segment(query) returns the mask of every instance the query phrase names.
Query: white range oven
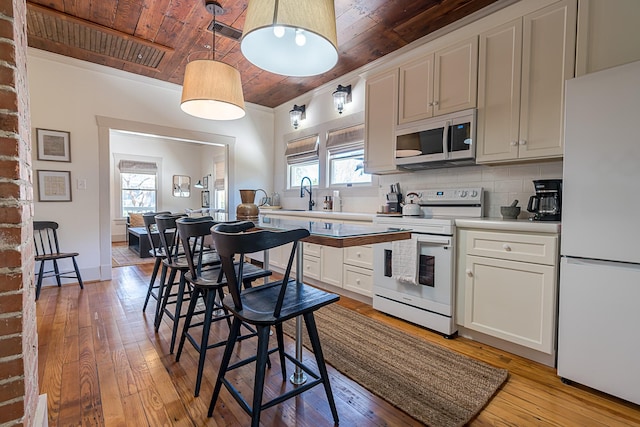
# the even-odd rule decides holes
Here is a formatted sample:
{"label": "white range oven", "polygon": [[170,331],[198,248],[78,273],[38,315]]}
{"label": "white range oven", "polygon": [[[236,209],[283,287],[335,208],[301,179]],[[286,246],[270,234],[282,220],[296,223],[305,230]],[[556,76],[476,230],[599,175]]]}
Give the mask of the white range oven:
{"label": "white range oven", "polygon": [[[411,240],[374,245],[374,284],[373,307],[380,311],[439,332],[448,338],[455,336],[457,328],[454,316],[455,310],[455,217],[481,217],[483,210],[483,189],[477,187],[472,188],[449,189],[416,191],[420,196],[421,216],[405,216],[379,215],[374,219],[374,223],[391,227],[403,228],[413,230]],[[394,267],[402,270],[403,276],[394,271]],[[406,271],[413,273],[407,281]]]}

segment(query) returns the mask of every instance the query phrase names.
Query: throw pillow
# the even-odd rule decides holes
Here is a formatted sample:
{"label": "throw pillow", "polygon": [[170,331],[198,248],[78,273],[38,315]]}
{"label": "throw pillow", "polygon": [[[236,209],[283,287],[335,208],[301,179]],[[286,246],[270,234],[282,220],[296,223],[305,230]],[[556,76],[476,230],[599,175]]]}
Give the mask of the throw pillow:
{"label": "throw pillow", "polygon": [[129,215],[129,219],[130,227],[145,227],[143,216],[142,214],[138,213],[130,213]]}

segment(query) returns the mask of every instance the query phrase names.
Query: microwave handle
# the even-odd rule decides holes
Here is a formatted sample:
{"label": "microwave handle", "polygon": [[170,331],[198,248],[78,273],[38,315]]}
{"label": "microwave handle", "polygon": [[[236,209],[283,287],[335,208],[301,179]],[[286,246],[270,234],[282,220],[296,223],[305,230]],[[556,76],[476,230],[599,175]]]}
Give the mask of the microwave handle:
{"label": "microwave handle", "polygon": [[451,123],[451,121],[447,120],[444,127],[443,134],[443,152],[442,150],[444,157],[445,160],[449,159],[450,155],[448,146],[449,134],[449,130]]}

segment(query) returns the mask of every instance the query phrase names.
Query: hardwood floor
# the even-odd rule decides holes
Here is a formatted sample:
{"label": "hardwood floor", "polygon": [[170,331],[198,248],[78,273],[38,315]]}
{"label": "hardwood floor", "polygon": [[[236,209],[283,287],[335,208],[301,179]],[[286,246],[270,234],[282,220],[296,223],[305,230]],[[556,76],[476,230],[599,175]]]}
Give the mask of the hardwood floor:
{"label": "hardwood floor", "polygon": [[[169,352],[170,326],[165,320],[157,335],[153,329],[154,300],[150,303],[146,313],[141,312],[152,264],[115,268],[112,281],[87,283],[83,291],[76,285],[43,288],[37,307],[39,342],[39,375],[40,391],[48,395],[49,422],[51,426],[85,425],[90,426],[246,426],[249,418],[224,389],[211,419],[206,414],[222,349],[213,349],[208,352],[200,397],[193,397],[198,354],[188,343],[179,364]],[[583,387],[563,385],[553,369],[463,338],[448,341],[438,335],[375,311],[370,306],[342,297],[340,304],[399,328],[410,334],[508,370],[511,376],[486,407],[469,425],[476,426],[640,426],[640,407]],[[420,424],[333,369],[328,367],[342,426],[415,426]],[[334,424],[322,387],[315,388],[263,412],[262,426],[322,426]],[[266,394],[279,393],[280,369],[275,357],[267,380],[271,385]],[[253,371],[248,367],[239,378],[236,385],[249,394]],[[254,352],[254,340],[245,340],[238,347],[242,354]],[[220,330],[212,332],[212,339],[225,337],[227,326],[221,325]],[[293,341],[286,337],[288,346],[293,347]]]}

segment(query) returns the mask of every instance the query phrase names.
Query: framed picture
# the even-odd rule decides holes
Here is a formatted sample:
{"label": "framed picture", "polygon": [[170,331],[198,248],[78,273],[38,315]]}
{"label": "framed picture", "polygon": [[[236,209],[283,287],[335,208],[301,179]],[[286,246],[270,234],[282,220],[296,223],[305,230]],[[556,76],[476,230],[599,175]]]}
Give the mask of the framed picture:
{"label": "framed picture", "polygon": [[72,201],[70,171],[37,170],[38,194],[38,200],[41,202],[68,202]]}
{"label": "framed picture", "polygon": [[210,195],[209,191],[202,191],[201,194],[202,203],[201,204],[203,208],[206,207],[206,208],[210,207]]}
{"label": "framed picture", "polygon": [[178,197],[190,197],[190,185],[191,181],[189,176],[179,175],[173,175],[173,196]]}
{"label": "framed picture", "polygon": [[209,178],[208,180],[208,175],[206,176],[204,176],[202,181],[203,187],[204,190],[208,189],[208,184]]}
{"label": "framed picture", "polygon": [[36,128],[37,140],[37,160],[66,162],[71,162],[70,145],[70,134],[69,132]]}

